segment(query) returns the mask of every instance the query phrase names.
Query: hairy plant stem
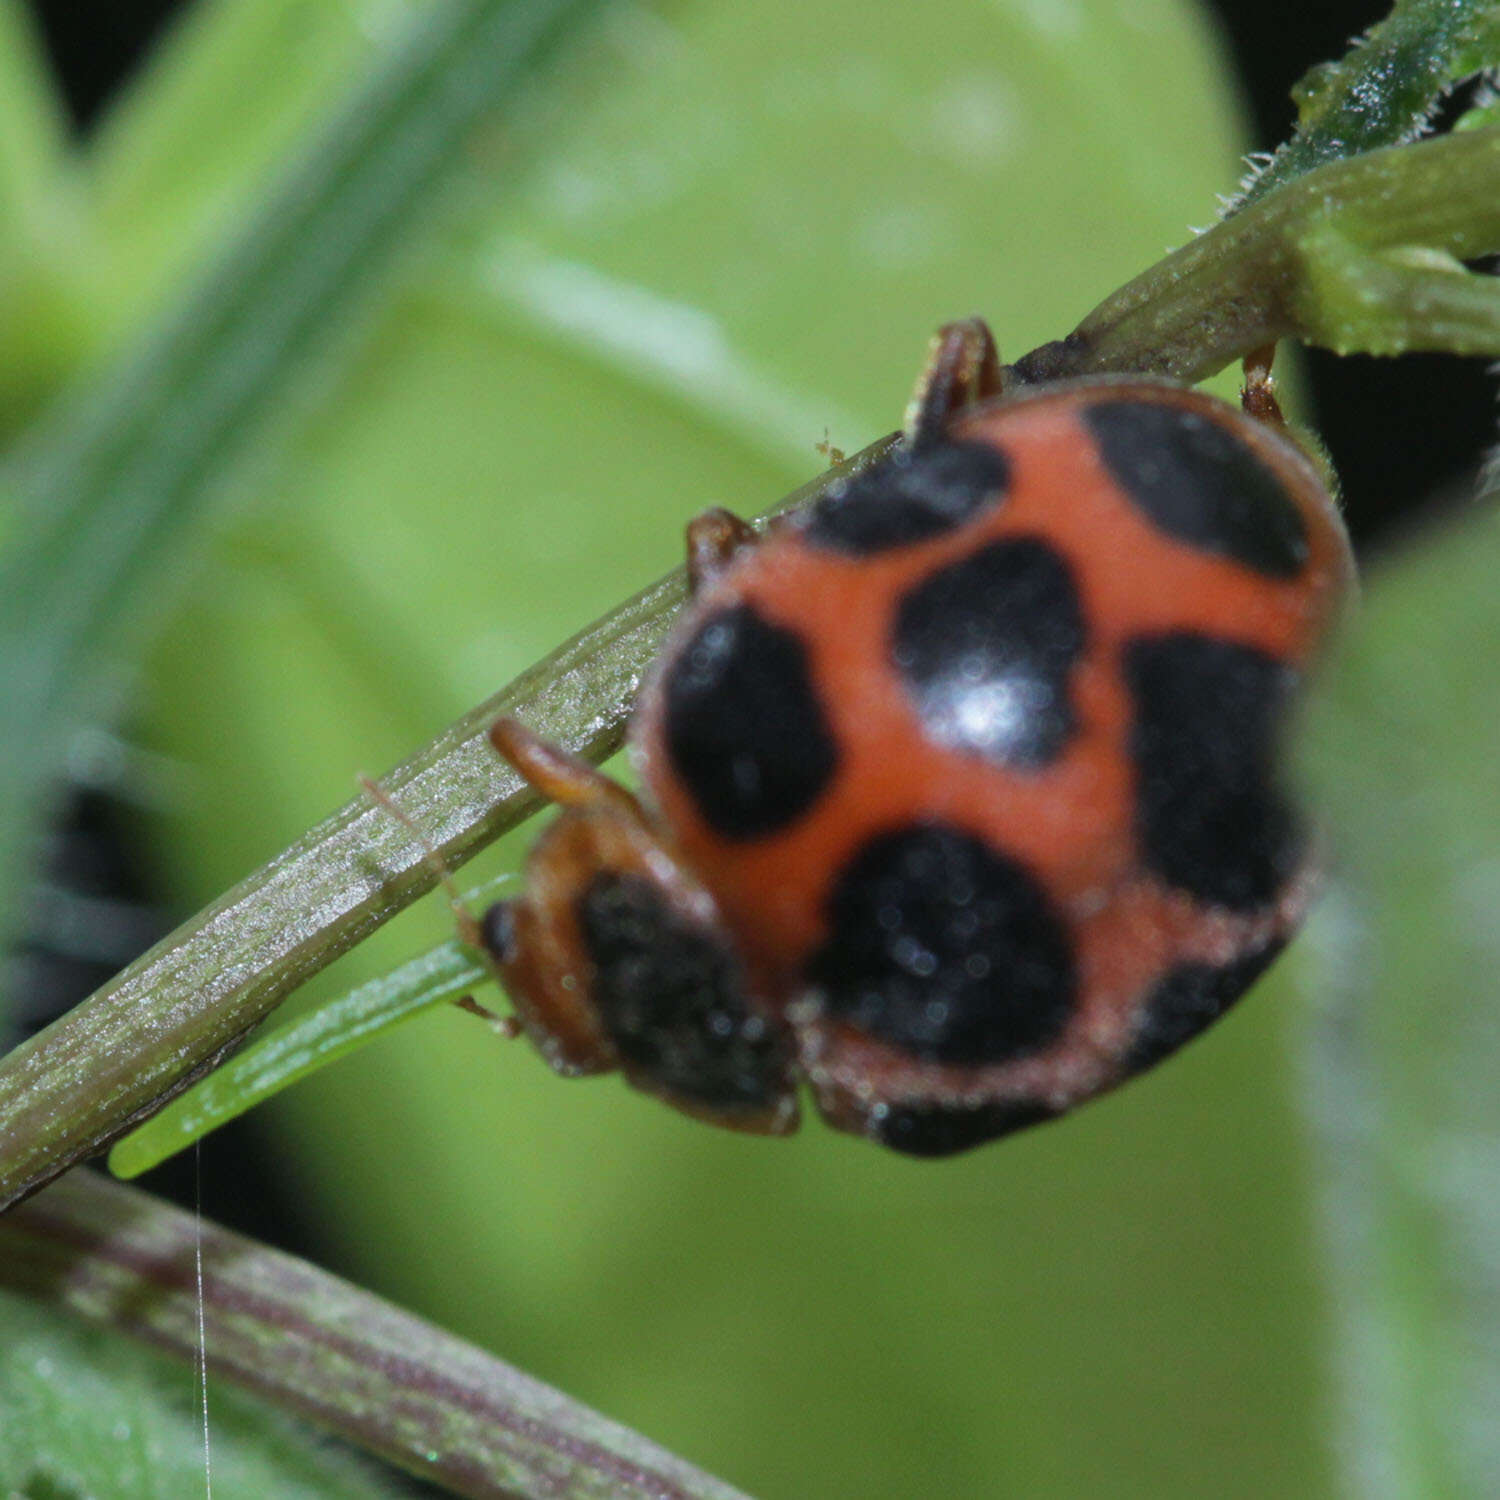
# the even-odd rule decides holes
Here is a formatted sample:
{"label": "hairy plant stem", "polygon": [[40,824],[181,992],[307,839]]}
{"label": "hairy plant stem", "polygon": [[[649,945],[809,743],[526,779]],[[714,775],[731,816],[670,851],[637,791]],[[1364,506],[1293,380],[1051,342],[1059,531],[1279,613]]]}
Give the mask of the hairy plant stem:
{"label": "hairy plant stem", "polygon": [[1065,339],[1042,345],[1009,367],[1009,378],[1026,384],[1129,371],[1195,382],[1253,351],[1287,337],[1343,353],[1394,354],[1422,349],[1492,356],[1500,352],[1500,282],[1465,270],[1462,263],[1500,250],[1500,127],[1375,151],[1320,167],[1200,235],[1106,298]]}

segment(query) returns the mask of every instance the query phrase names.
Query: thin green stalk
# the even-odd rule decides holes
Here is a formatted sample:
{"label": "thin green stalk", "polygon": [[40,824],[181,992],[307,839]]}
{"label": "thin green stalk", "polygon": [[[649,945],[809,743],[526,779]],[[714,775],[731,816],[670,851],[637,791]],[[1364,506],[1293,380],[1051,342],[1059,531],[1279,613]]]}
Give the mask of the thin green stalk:
{"label": "thin green stalk", "polygon": [[150,1169],[276,1093],[370,1041],[430,1009],[461,996],[490,977],[490,969],[451,940],[268,1033],[264,1034],[113,1146],[108,1167],[117,1177],[132,1178]]}

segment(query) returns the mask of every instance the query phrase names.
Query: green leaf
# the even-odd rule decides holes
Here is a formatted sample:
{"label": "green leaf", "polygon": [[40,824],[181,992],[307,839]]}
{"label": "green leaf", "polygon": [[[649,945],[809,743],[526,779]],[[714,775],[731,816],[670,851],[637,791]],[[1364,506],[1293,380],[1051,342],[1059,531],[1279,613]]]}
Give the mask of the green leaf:
{"label": "green leaf", "polygon": [[1378,1500],[1479,1500],[1492,1494],[1500,1462],[1500,1436],[1493,1419],[1500,1393],[1500,1266],[1494,1254],[1500,1183],[1500,1018],[1495,978],[1500,961],[1500,802],[1495,793],[1500,600],[1493,582],[1500,560],[1500,510],[1491,499],[1384,560],[1374,574],[1311,724],[1304,762],[1316,797],[1327,813],[1340,883],[1317,923],[1310,991],[1318,1006],[1306,1084],[1322,1155],[1322,1197],[1337,1294],[1344,1424],[1340,1444],[1352,1492]]}
{"label": "green leaf", "polygon": [[276,180],[324,124],[330,101],[346,96],[351,84],[382,66],[412,19],[422,8],[385,0],[352,0],[331,6],[323,0],[208,0],[179,10],[97,124],[80,164],[101,241],[96,339],[111,345],[174,294],[183,277],[195,274],[226,233],[259,210],[267,181]]}
{"label": "green leaf", "polygon": [[1492,83],[1486,82],[1477,92],[1473,103],[1455,123],[1453,129],[1458,132],[1489,128],[1500,125],[1500,97]]}
{"label": "green leaf", "polygon": [[0,0],[0,235],[6,240],[19,236],[47,213],[47,201],[53,193],[67,157],[60,102],[53,89],[30,14],[20,0]]}
{"label": "green leaf", "polygon": [[[202,1487],[201,1448],[186,1413],[143,1411],[139,1394],[147,1359],[116,1351],[105,1380],[77,1358],[106,1343],[57,1331],[57,1310],[131,1333],[190,1362],[206,1350],[211,1408],[221,1407],[260,1441],[246,1454],[238,1441],[215,1457],[213,1482],[236,1496],[369,1495],[373,1486],[352,1486],[332,1458],[321,1465],[288,1439],[283,1457],[246,1416],[254,1408],[222,1391],[226,1381],[303,1416],[357,1446],[470,1500],[746,1500],[744,1495],[545,1385],[347,1282],[92,1174],[81,1171],[0,1219],[0,1286],[24,1291],[54,1311],[46,1320],[13,1297],[0,1297],[0,1316],[16,1308],[16,1340],[0,1340],[0,1395],[8,1376],[22,1402],[0,1401],[0,1464],[24,1477],[39,1473],[65,1494],[188,1495]],[[299,1462],[322,1486],[300,1483]],[[157,1447],[170,1435],[175,1441],[157,1464]],[[91,1463],[104,1479],[85,1479]]]}

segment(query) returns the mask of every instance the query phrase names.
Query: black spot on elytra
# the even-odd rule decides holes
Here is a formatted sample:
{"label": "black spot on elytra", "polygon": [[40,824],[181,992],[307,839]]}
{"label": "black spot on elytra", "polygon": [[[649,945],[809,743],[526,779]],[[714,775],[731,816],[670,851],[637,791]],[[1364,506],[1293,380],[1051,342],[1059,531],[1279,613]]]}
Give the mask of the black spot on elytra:
{"label": "black spot on elytra", "polygon": [[491,904],[480,917],[480,933],[481,941],[487,953],[499,963],[509,962],[515,955],[515,926],[514,903],[510,901],[502,901]]}
{"label": "black spot on elytra", "polygon": [[834,774],[838,753],[809,675],[805,646],[796,634],[766,622],[750,607],[742,604],[710,615],[678,653],[664,681],[666,741],[673,764],[711,828],[726,838],[747,839],[772,833],[795,821],[819,796]]}
{"label": "black spot on elytra", "polygon": [[830,937],[809,964],[808,979],[820,989],[827,1014],[918,1059],[976,1065],[997,1063],[1039,1051],[1057,1039],[1071,1016],[1075,990],[1074,961],[1067,933],[1039,886],[1022,868],[967,833],[939,824],[923,824],[873,838],[846,866],[833,887],[828,906]]}
{"label": "black spot on elytra", "polygon": [[893,657],[930,737],[944,746],[979,755],[1008,768],[1033,769],[1045,765],[1062,750],[1076,723],[1068,693],[1070,670],[1083,649],[1086,636],[1082,610],[1068,565],[1056,551],[1036,538],[1024,537],[996,542],[936,572],[911,589],[900,603],[892,644]]}
{"label": "black spot on elytra", "polygon": [[1003,500],[1009,481],[1009,464],[1003,452],[981,443],[946,442],[915,451],[903,448],[857,476],[832,486],[808,511],[802,533],[811,543],[854,556],[861,556],[929,539],[966,523],[983,510]]}
{"label": "black spot on elytra", "polygon": [[1126,1074],[1141,1072],[1170,1055],[1217,1019],[1252,986],[1282,950],[1285,940],[1278,940],[1225,964],[1185,963],[1171,970],[1153,987],[1144,1001],[1140,1023],[1123,1065]]}
{"label": "black spot on elytra", "polygon": [[1168,403],[1104,398],[1084,408],[1083,420],[1098,444],[1103,461],[1122,490],[1155,525],[1176,540],[1229,559],[1270,577],[1289,578],[1299,573],[1309,555],[1305,521],[1282,482],[1229,426],[1201,412]]}
{"label": "black spot on elytra", "polygon": [[1301,828],[1277,783],[1277,742],[1285,705],[1296,683],[1295,671],[1255,648],[1215,638],[1181,633],[1133,639],[1124,650],[1125,675],[1136,706],[1130,746],[1137,774],[1137,830],[1147,865],[1166,881],[1207,902],[1235,909],[1255,908],[1271,902],[1300,861],[1304,845]]}
{"label": "black spot on elytra", "polygon": [[585,947],[595,967],[592,996],[606,1030],[623,1060],[667,1093],[716,1108],[758,1110],[773,1106],[787,1091],[788,1056],[781,1034],[748,1002],[737,958],[714,932],[674,910],[655,885],[643,876],[607,871],[596,876],[577,903],[577,913]]}
{"label": "black spot on elytra", "polygon": [[1000,1102],[969,1106],[931,1104],[891,1107],[877,1125],[877,1139],[883,1144],[908,1155],[931,1158],[951,1155],[1056,1117],[1053,1110],[1033,1102]]}

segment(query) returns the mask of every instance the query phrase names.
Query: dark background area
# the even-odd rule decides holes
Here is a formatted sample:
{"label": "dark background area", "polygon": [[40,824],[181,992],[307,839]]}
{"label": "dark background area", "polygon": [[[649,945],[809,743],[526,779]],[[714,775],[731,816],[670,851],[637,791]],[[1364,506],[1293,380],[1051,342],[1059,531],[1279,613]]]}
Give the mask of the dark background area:
{"label": "dark background area", "polygon": [[[1314,350],[1306,355],[1313,418],[1342,477],[1351,531],[1363,551],[1432,503],[1434,494],[1450,487],[1496,438],[1494,382],[1482,361],[1427,355],[1391,360],[1340,358]],[[1269,149],[1286,136],[1295,118],[1289,88],[1310,63],[1339,56],[1351,38],[1385,13],[1381,0],[1325,0],[1321,5],[1280,7],[1219,0],[1213,5],[1238,68],[1255,148]],[[33,0],[78,131],[85,135],[184,0],[121,0],[80,6],[76,0]],[[263,1149],[252,1117],[216,1133],[203,1143],[201,1174],[188,1154],[148,1176],[148,1187],[191,1205],[201,1175],[203,1211],[220,1221],[314,1259],[328,1259],[310,1227],[298,1220]],[[84,896],[127,908],[140,926],[162,936],[171,925],[170,914],[152,905],[149,879],[122,833],[120,812],[105,795],[79,789],[52,835],[48,880]],[[33,1030],[87,995],[133,955],[110,954],[107,961],[58,952],[38,938],[21,957],[22,1024]]]}

